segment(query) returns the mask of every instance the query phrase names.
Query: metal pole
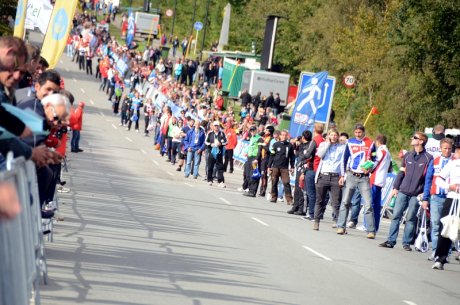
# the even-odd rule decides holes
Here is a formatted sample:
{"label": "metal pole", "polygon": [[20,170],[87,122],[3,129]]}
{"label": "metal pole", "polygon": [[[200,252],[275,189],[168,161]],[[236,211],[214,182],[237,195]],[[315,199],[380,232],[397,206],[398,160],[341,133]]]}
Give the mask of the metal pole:
{"label": "metal pole", "polygon": [[174,5],[173,16],[172,23],[171,36],[174,37],[174,29],[176,14],[177,0],[174,0]]}
{"label": "metal pole", "polygon": [[203,53],[206,36],[207,28],[208,24],[208,20],[209,10],[210,0],[207,1],[206,11],[204,27],[203,37],[201,46],[200,57],[200,62],[202,59],[202,55]]}
{"label": "metal pole", "polygon": [[196,12],[197,4],[197,0],[194,0],[194,8],[193,12],[192,23],[190,35],[191,36],[193,35],[193,31],[195,22]]}

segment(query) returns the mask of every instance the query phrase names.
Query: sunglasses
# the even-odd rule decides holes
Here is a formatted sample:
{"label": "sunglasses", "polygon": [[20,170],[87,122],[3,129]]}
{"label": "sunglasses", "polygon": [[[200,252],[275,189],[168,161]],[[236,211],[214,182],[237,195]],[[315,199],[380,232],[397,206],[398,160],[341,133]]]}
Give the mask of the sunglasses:
{"label": "sunglasses", "polygon": [[412,138],[412,139],[417,140],[421,140],[419,137],[414,135]]}

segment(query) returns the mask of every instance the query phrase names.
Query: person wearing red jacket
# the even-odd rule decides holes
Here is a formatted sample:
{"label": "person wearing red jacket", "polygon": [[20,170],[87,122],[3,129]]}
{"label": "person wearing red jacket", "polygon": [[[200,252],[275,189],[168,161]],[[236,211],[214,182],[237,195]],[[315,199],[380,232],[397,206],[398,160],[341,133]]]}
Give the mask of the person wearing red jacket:
{"label": "person wearing red jacket", "polygon": [[83,150],[79,148],[80,134],[82,129],[83,115],[83,110],[85,106],[85,102],[80,102],[76,108],[72,107],[71,110],[69,127],[72,129],[71,152],[76,152],[74,153],[83,152]]}
{"label": "person wearing red jacket", "polygon": [[227,121],[226,125],[225,134],[227,138],[228,143],[225,148],[225,150],[224,172],[228,171],[227,170],[228,165],[230,164],[230,166],[229,173],[233,173],[234,168],[233,167],[233,156],[234,148],[236,147],[237,143],[237,137],[231,121]]}

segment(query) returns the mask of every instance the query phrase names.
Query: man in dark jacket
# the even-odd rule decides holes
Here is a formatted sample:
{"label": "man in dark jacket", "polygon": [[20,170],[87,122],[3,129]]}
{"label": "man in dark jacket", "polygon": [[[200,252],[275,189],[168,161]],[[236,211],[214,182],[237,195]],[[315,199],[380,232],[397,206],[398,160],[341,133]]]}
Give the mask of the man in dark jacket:
{"label": "man in dark jacket", "polygon": [[207,167],[208,165],[207,174],[207,180],[209,185],[212,185],[213,179],[213,175],[214,167],[216,165],[218,182],[218,186],[225,188],[223,170],[223,149],[227,143],[227,139],[224,132],[220,130],[220,125],[218,121],[214,121],[212,124],[212,130],[208,133],[206,137],[205,144],[208,150]]}
{"label": "man in dark jacket", "polygon": [[[392,248],[395,246],[399,231],[399,227],[405,211],[408,209],[403,239],[403,249],[407,251],[411,251],[410,243],[412,242],[414,236],[416,225],[416,216],[418,209],[418,201],[417,196],[423,192],[425,183],[431,183],[426,177],[427,170],[433,161],[433,158],[425,149],[428,138],[423,132],[416,132],[412,138],[411,143],[414,149],[406,154],[402,161],[402,169],[397,176],[393,186],[392,196],[397,196],[393,213],[393,218],[391,224],[387,241],[383,242],[379,246],[387,248]],[[421,206],[427,210],[427,204]]]}
{"label": "man in dark jacket", "polygon": [[288,205],[292,204],[293,200],[290,183],[290,176],[289,174],[294,172],[295,161],[295,157],[294,150],[292,145],[287,139],[288,135],[288,131],[282,131],[280,135],[280,141],[273,144],[272,152],[269,161],[268,169],[268,173],[272,175],[272,181],[271,202],[276,202],[278,197],[278,186],[279,178],[281,177],[284,187],[286,201]]}
{"label": "man in dark jacket", "polygon": [[305,178],[304,174],[306,170],[313,170],[313,164],[314,158],[316,151],[316,143],[312,139],[312,133],[306,129],[302,134],[298,147],[296,150],[297,157],[296,172],[296,176],[294,194],[294,203],[292,209],[287,212],[289,214],[301,215],[305,215],[304,208],[305,203],[303,190],[299,187],[299,181],[305,179],[301,179],[302,174]]}

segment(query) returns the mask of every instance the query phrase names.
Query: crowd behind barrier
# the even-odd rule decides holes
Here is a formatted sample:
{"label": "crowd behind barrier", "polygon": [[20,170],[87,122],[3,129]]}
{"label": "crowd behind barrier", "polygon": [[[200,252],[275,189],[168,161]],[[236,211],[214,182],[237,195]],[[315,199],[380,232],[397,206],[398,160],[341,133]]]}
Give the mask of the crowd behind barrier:
{"label": "crowd behind barrier", "polygon": [[8,169],[0,172],[0,186],[2,190],[2,200],[6,200],[11,204],[20,204],[20,212],[14,219],[0,219],[0,262],[0,305],[9,305],[13,304],[26,305],[32,300],[38,305],[40,304],[39,284],[42,277],[46,277],[46,260],[44,254],[44,242],[42,230],[42,223],[37,186],[35,165],[21,157],[13,160],[7,160]]}

